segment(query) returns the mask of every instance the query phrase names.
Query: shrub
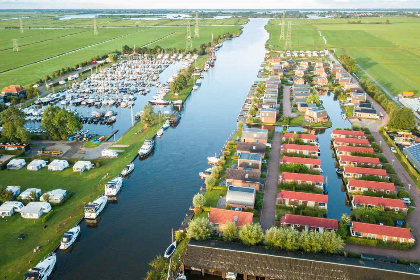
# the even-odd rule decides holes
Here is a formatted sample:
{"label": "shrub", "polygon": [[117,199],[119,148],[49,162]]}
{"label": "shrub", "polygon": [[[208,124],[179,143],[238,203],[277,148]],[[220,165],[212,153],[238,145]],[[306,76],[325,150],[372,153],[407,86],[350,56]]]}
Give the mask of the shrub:
{"label": "shrub", "polygon": [[50,212],[42,216],[41,221],[42,223],[46,223],[51,217],[54,213],[54,210],[51,210]]}
{"label": "shrub", "polygon": [[254,245],[260,242],[263,238],[263,231],[259,223],[255,224],[250,224],[243,226],[239,233],[239,238],[244,244],[249,245]]}
{"label": "shrub", "polygon": [[202,194],[198,193],[195,195],[194,195],[193,199],[193,203],[194,207],[198,208],[202,208],[205,205],[206,201],[205,197]]}
{"label": "shrub", "polygon": [[191,221],[190,220],[187,231],[187,236],[194,239],[199,240],[206,240],[210,239],[211,235],[211,233],[213,230],[213,224],[209,222],[210,221],[206,218],[198,218]]}
{"label": "shrub", "polygon": [[222,237],[224,241],[230,241],[228,242],[235,241],[238,237],[238,229],[235,223],[233,222],[229,222],[231,223],[227,224],[223,231],[222,230],[223,234]]}

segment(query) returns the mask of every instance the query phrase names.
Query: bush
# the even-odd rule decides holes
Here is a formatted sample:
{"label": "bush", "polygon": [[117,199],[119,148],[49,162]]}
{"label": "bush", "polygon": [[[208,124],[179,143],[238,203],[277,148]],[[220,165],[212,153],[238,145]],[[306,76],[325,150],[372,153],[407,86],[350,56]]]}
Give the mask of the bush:
{"label": "bush", "polygon": [[51,217],[54,213],[54,210],[51,210],[50,212],[42,216],[41,221],[42,223],[46,223]]}
{"label": "bush", "polygon": [[206,240],[210,239],[211,235],[212,232],[214,227],[212,223],[211,224],[207,218],[198,218],[191,221],[190,220],[187,231],[187,236],[194,239],[199,240]]}
{"label": "bush", "polygon": [[243,226],[239,233],[239,238],[244,244],[249,245],[254,245],[262,241],[263,237],[263,231],[259,223],[256,224],[250,224]]}
{"label": "bush", "polygon": [[229,222],[231,223],[227,224],[223,231],[223,233],[222,237],[224,241],[229,241],[227,242],[235,241],[238,237],[238,229],[235,223],[233,222]]}

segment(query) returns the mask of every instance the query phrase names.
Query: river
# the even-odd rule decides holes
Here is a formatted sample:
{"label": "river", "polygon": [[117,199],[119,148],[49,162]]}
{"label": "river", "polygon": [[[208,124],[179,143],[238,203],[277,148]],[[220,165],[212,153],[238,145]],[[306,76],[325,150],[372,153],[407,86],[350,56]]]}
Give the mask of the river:
{"label": "river", "polygon": [[135,279],[144,278],[149,263],[157,254],[162,254],[170,242],[171,228],[178,228],[192,202],[193,195],[198,192],[202,182],[198,177],[198,172],[208,168],[206,157],[220,151],[227,138],[236,127],[236,118],[251,85],[255,80],[265,53],[265,43],[269,37],[264,27],[269,19],[252,19],[245,27],[241,36],[225,43],[217,55],[216,65],[206,75],[201,87],[188,98],[183,109],[181,123],[175,128],[170,128],[157,143],[155,153],[145,161],[135,161],[136,167],[131,177],[124,181],[124,186],[116,204],[109,204],[104,212],[97,227],[89,227],[84,221],[81,225],[82,232],[72,251],[67,253],[58,252],[57,268],[51,279]]}

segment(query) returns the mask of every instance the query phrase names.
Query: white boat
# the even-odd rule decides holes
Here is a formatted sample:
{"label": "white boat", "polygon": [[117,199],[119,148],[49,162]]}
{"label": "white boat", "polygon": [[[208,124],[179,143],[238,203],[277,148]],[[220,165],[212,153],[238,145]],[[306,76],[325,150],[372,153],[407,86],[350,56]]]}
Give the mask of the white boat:
{"label": "white boat", "polygon": [[61,241],[60,248],[61,250],[65,250],[69,248],[76,240],[78,236],[80,233],[80,226],[76,226],[72,228],[64,234]]}
{"label": "white boat", "polygon": [[121,189],[123,180],[122,177],[117,177],[112,180],[106,183],[105,186],[105,195],[108,196],[116,196],[120,190]]}
{"label": "white boat", "polygon": [[207,159],[209,164],[214,165],[216,165],[218,163],[219,159],[219,157],[218,159],[215,155],[214,157],[208,157]]}
{"label": "white boat", "polygon": [[111,110],[109,111],[107,111],[104,116],[107,117],[109,117],[114,116],[114,112]]}
{"label": "white boat", "polygon": [[120,105],[121,107],[122,108],[128,107],[126,106],[128,105],[126,101],[122,101]]}
{"label": "white boat", "polygon": [[194,85],[193,88],[193,90],[197,90],[199,87],[196,85]]}
{"label": "white boat", "polygon": [[149,103],[153,105],[169,105],[169,101],[161,99],[157,99],[155,100],[149,100]]}
{"label": "white boat", "polygon": [[138,153],[140,157],[145,157],[149,155],[153,150],[154,148],[154,144],[155,144],[153,139],[146,139],[143,144]]}
{"label": "white boat", "polygon": [[169,245],[164,254],[165,259],[166,258],[170,258],[175,251],[176,247],[177,246],[176,241],[174,242],[173,243]]}
{"label": "white boat", "polygon": [[160,137],[158,138],[162,137],[163,133],[163,128],[162,128],[158,130],[156,135],[158,136],[156,137]]}
{"label": "white boat", "polygon": [[134,169],[134,163],[132,162],[126,166],[121,173],[122,176],[126,176],[130,174]]}
{"label": "white boat", "polygon": [[162,129],[165,130],[170,127],[170,124],[168,120],[163,124]]}
{"label": "white boat", "polygon": [[179,273],[176,278],[176,280],[187,280],[187,276],[186,278],[185,274],[181,273]]}
{"label": "white boat", "polygon": [[206,170],[199,173],[199,177],[204,180],[205,179],[211,175],[212,168],[210,168],[206,169]]}
{"label": "white boat", "polygon": [[52,254],[48,256],[34,267],[28,270],[28,272],[24,275],[24,279],[27,280],[45,280],[50,276],[53,271],[54,267],[56,263],[56,254]]}
{"label": "white boat", "polygon": [[97,199],[96,200],[85,205],[85,218],[88,219],[96,219],[105,207],[107,203],[108,200],[106,196],[102,196]]}

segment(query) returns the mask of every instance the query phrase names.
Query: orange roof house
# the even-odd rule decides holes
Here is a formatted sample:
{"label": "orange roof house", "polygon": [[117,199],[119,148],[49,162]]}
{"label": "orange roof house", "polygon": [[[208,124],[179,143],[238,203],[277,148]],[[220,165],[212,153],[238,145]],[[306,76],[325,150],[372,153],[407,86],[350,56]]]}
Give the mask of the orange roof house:
{"label": "orange roof house", "polygon": [[218,231],[222,230],[224,226],[231,222],[235,222],[238,228],[239,227],[240,228],[248,224],[252,224],[253,220],[253,213],[251,212],[246,212],[229,210],[217,208],[211,208],[209,214],[209,221],[214,224],[218,227]]}
{"label": "orange roof house", "polygon": [[19,85],[11,85],[6,87],[1,91],[1,95],[6,96],[16,96],[21,94],[25,94],[26,92],[26,90],[22,87]]}

